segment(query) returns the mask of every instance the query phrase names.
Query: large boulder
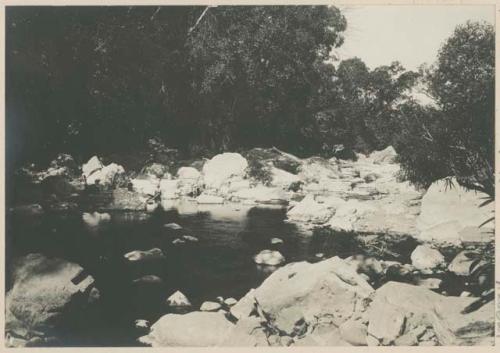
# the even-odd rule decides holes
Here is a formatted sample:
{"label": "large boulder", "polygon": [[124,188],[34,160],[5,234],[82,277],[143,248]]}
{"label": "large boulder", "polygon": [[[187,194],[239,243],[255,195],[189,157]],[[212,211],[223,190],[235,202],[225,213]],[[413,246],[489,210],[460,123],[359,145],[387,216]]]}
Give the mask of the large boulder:
{"label": "large boulder", "polygon": [[494,208],[494,202],[481,207],[480,206],[488,196],[483,193],[471,190],[467,190],[458,185],[456,179],[451,179],[452,187],[446,179],[442,179],[433,183],[422,198],[421,213],[417,220],[418,237],[423,241],[431,241],[443,243],[447,242],[455,244],[465,241],[480,241],[489,240],[492,238],[494,222],[489,222],[481,227],[479,226],[493,216]]}
{"label": "large boulder", "polygon": [[395,150],[392,146],[389,146],[383,150],[379,151],[375,151],[371,153],[369,157],[373,162],[375,164],[388,164],[395,163],[397,158],[397,154]]}
{"label": "large boulder", "polygon": [[217,346],[226,339],[234,326],[232,323],[225,318],[224,314],[217,312],[193,312],[186,314],[168,314],[161,317],[157,322],[152,325],[150,333],[146,336],[141,337],[140,341],[153,347],[206,347]]}
{"label": "large boulder", "polygon": [[462,345],[493,344],[494,324],[494,302],[492,301],[469,313],[463,314],[463,310],[478,298],[443,296],[425,288],[397,282],[388,282],[377,290],[367,312],[367,316],[369,321],[368,330],[369,337],[376,339],[381,345],[388,345],[395,342],[398,338],[418,329],[422,326],[433,332],[436,337],[435,344],[446,345]]}
{"label": "large boulder", "polygon": [[248,164],[247,160],[238,153],[223,153],[215,156],[204,164],[202,172],[204,181],[207,188],[217,189],[219,188],[232,177],[238,177],[243,178]]}
{"label": "large boulder", "polygon": [[87,163],[83,164],[82,169],[82,173],[85,178],[89,178],[91,174],[99,170],[104,166],[100,160],[97,156],[92,156]]}
{"label": "large boulder", "polygon": [[110,187],[114,185],[115,178],[119,176],[124,174],[125,172],[124,168],[120,165],[113,163],[105,166],[100,169],[95,171],[86,178],[87,185],[92,185],[97,184],[101,185],[105,187]]}
{"label": "large boulder", "polygon": [[288,189],[291,185],[300,181],[300,179],[298,176],[281,169],[273,167],[270,169],[272,178],[270,185],[273,186],[279,187],[284,189]]}
{"label": "large boulder", "polygon": [[15,261],[11,277],[13,285],[6,295],[6,332],[15,337],[30,338],[37,335],[43,339],[47,337],[60,337],[63,332],[67,332],[68,324],[75,320],[80,320],[86,317],[88,306],[99,296],[98,291],[94,286],[94,280],[90,275],[86,275],[82,267],[76,264],[57,258],[48,258],[40,254],[29,254]]}
{"label": "large boulder", "polygon": [[333,324],[337,326],[346,321],[363,307],[363,302],[372,292],[372,287],[358,274],[353,267],[337,257],[335,257],[313,264],[305,262],[292,263],[279,269],[273,273],[255,290],[247,294],[244,299],[248,304],[242,308],[238,307],[239,303],[232,307],[230,311],[250,312],[254,302],[266,315],[270,325],[288,335],[294,336],[301,333],[305,329],[313,329],[317,323],[323,319],[333,320]]}
{"label": "large boulder", "polygon": [[160,188],[160,180],[153,176],[154,177],[140,177],[132,179],[131,180],[132,187],[134,191],[139,193],[142,195],[148,195],[152,196],[159,192]]}
{"label": "large boulder", "polygon": [[115,189],[112,193],[111,202],[105,207],[109,209],[124,210],[145,210],[147,199],[148,201],[148,196],[135,192],[124,189]]}

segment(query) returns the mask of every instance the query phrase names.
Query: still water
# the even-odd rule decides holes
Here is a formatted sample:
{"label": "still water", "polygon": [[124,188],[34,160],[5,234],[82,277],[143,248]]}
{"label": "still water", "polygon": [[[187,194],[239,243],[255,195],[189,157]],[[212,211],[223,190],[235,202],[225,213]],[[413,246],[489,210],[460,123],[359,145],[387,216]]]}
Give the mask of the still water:
{"label": "still water", "polygon": [[[92,227],[83,222],[81,212],[45,214],[40,216],[8,216],[7,229],[7,271],[13,259],[26,254],[37,252],[78,263],[92,275],[101,294],[97,318],[93,323],[63,344],[70,345],[136,345],[135,340],[139,335],[134,329],[134,319],[146,319],[153,322],[169,311],[164,301],[178,289],[189,298],[195,311],[206,300],[215,301],[218,296],[240,298],[251,288],[258,287],[274,268],[256,265],[251,258],[263,249],[277,249],[284,255],[287,262],[304,261],[314,262],[320,260],[317,254],[322,253],[327,257],[337,255],[343,258],[363,251],[351,235],[305,230],[285,221],[286,209],[279,207],[254,207],[234,204],[197,206],[194,202],[185,201],[174,204],[167,210],[160,209],[152,213],[134,212],[110,212],[111,220]],[[136,263],[129,263],[122,255],[133,250],[146,250],[157,247],[163,250],[166,259]],[[164,281],[161,285],[134,284],[133,280],[145,275],[156,275]],[[198,242],[182,244],[172,244],[173,240],[183,235],[190,235],[198,238]],[[168,229],[163,225],[174,222],[184,227],[179,230]],[[270,239],[277,236],[284,244],[272,245]],[[7,291],[11,284],[7,275]]]}

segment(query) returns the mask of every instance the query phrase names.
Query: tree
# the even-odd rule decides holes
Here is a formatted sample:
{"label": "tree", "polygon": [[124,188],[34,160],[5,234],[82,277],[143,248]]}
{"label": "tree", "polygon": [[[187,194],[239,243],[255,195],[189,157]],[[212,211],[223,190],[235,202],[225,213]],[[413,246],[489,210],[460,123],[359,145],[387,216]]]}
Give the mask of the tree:
{"label": "tree", "polygon": [[[425,78],[431,95],[435,98],[438,105],[437,110],[426,108],[429,118],[422,120],[422,109],[412,109],[407,118],[418,121],[418,128],[411,130],[407,130],[404,136],[409,141],[403,141],[404,148],[401,156],[403,171],[412,182],[425,186],[436,179],[447,176],[455,176],[460,184],[468,188],[482,191],[493,197],[494,191],[494,65],[495,42],[493,26],[485,23],[469,22],[457,27],[452,35],[444,44],[439,52],[437,63],[426,72]],[[436,166],[429,169],[429,165]]]}

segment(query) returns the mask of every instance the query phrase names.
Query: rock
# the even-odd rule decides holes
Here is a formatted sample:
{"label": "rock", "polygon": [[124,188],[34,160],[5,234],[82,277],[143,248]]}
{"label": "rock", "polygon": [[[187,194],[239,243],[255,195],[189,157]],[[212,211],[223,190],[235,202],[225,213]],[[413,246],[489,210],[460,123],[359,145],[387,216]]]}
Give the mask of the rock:
{"label": "rock", "polygon": [[315,257],[319,258],[323,258],[324,256],[324,254],[322,253],[319,253],[315,254]]}
{"label": "rock", "polygon": [[443,265],[444,265],[445,261],[444,257],[438,250],[434,249],[427,245],[419,245],[411,254],[412,265],[417,269],[422,270],[431,270]]}
{"label": "rock", "polygon": [[[472,233],[473,237],[469,237],[468,241],[473,241],[475,237],[479,241],[489,240],[494,226],[494,222],[490,222],[479,228],[479,226],[493,215],[494,209],[494,203],[479,207],[484,201],[487,195],[483,193],[471,190],[467,190],[459,186],[455,178],[450,179],[454,186],[450,188],[445,179],[434,182],[429,188],[422,199],[421,212],[417,220],[418,237],[423,241],[433,241],[441,243],[447,242],[454,244],[460,243],[463,235],[459,234],[465,230],[464,234]],[[469,232],[474,229],[476,232]]]}
{"label": "rock", "polygon": [[16,213],[16,214],[29,215],[40,215],[44,213],[44,211],[41,205],[37,204],[30,204],[28,205],[23,205],[17,206],[10,208],[10,211]]}
{"label": "rock", "polygon": [[71,155],[63,153],[60,153],[52,162],[51,160],[50,167],[53,168],[66,168],[71,171],[72,171],[75,175],[78,170],[78,167],[74,159]]}
{"label": "rock", "polygon": [[169,223],[164,225],[165,228],[175,230],[179,230],[183,228],[179,225],[180,224],[175,223]]}
{"label": "rock", "polygon": [[150,325],[149,321],[142,319],[137,319],[139,320],[135,320],[134,324],[135,328],[140,329],[147,329],[151,326]]}
{"label": "rock", "polygon": [[366,340],[368,346],[379,346],[380,344],[379,340],[371,335],[367,335]]}
{"label": "rock", "polygon": [[328,205],[317,203],[314,197],[312,194],[308,194],[304,199],[291,209],[287,213],[287,218],[292,221],[305,222],[309,222],[319,224],[324,223],[329,220],[334,212],[326,206]]}
{"label": "rock", "polygon": [[458,254],[457,254],[448,267],[448,271],[449,271],[457,275],[464,276],[469,276],[471,273],[472,265],[480,260],[480,254],[474,251],[462,251]]}
{"label": "rock", "polygon": [[[405,313],[398,310],[397,308],[384,306],[376,306],[370,309],[370,319],[368,327],[368,333],[376,338],[384,345],[389,345],[404,332],[406,320]],[[371,319],[376,317],[378,319]]]}
{"label": "rock", "polygon": [[375,151],[371,153],[369,157],[373,162],[375,164],[388,164],[395,163],[397,158],[397,154],[393,147],[391,146],[390,146],[380,151]]}
{"label": "rock", "polygon": [[62,335],[67,328],[67,324],[73,320],[91,320],[89,313],[89,294],[94,285],[94,279],[85,273],[84,269],[80,265],[56,258],[48,258],[40,254],[30,254],[16,260],[13,264],[13,268],[11,277],[13,284],[12,288],[7,292],[5,300],[5,331],[12,336],[27,340],[35,335],[40,337],[57,336]]}
{"label": "rock", "polygon": [[179,197],[178,192],[179,180],[161,179],[159,183],[159,187],[161,195],[162,200],[167,200],[176,199]]}
{"label": "rock", "polygon": [[208,301],[204,301],[206,302],[203,302],[200,308],[200,311],[214,312],[219,310],[220,308],[221,310],[221,304],[219,303]]}
{"label": "rock", "polygon": [[105,166],[99,170],[95,171],[90,175],[86,179],[87,184],[90,185],[98,184],[103,186],[108,187],[114,186],[114,182],[116,177],[125,173],[124,168],[120,165],[114,163],[108,164],[110,165]]}
{"label": "rock", "polygon": [[204,164],[202,171],[204,182],[207,188],[214,189],[218,189],[228,180],[233,177],[238,177],[243,178],[248,164],[247,160],[238,153],[224,153],[215,156]]}
{"label": "rock", "polygon": [[462,314],[463,309],[475,301],[475,298],[447,297],[425,288],[397,282],[388,282],[377,290],[369,307],[367,313],[369,321],[368,332],[384,339],[385,343],[411,331],[413,327],[425,326],[433,330],[440,345],[474,345],[492,337],[494,333],[494,302],[490,302],[484,305],[477,310],[466,314]]}
{"label": "rock", "polygon": [[300,179],[298,176],[281,169],[273,167],[270,169],[272,179],[270,185],[272,186],[279,187],[284,189],[288,189],[291,185],[300,181]]}
{"label": "rock", "polygon": [[255,255],[254,258],[255,263],[265,265],[273,266],[277,266],[285,262],[285,259],[281,253],[277,251],[267,250],[262,250],[259,254]]}
{"label": "rock", "polygon": [[271,238],[270,242],[272,242],[270,243],[274,245],[278,244],[282,244],[284,243],[282,239],[274,237],[275,238]]}
{"label": "rock", "polygon": [[339,346],[350,346],[350,344],[344,340],[343,340],[339,330],[334,324],[330,323],[320,323],[314,327],[313,331],[303,336],[298,336],[300,337],[294,341],[294,346],[305,346],[303,347],[318,346],[330,347]]}
{"label": "rock", "polygon": [[173,240],[172,243],[173,244],[175,245],[180,244],[185,244],[186,242],[185,240],[178,238],[177,238]]}
{"label": "rock", "polygon": [[419,338],[424,334],[426,330],[425,326],[422,325],[399,337],[394,341],[394,345],[397,346],[414,346],[418,345],[419,341]]}
{"label": "rock", "polygon": [[201,194],[203,195],[198,196],[196,200],[197,203],[200,204],[222,204],[224,203],[224,199],[222,197],[211,195],[205,194]]}
{"label": "rock", "polygon": [[183,235],[182,238],[183,239],[186,241],[191,242],[198,242],[199,240],[198,238],[190,235]]}
{"label": "rock", "polygon": [[100,212],[86,213],[86,212],[82,214],[82,219],[87,226],[92,227],[96,227],[100,225],[101,223],[108,222],[112,219],[109,213],[98,213]]}
{"label": "rock", "polygon": [[248,347],[269,346],[268,340],[265,329],[260,323],[261,319],[257,317],[248,317],[240,320],[237,323],[228,333],[227,337],[220,343],[221,347],[231,346],[238,347]]}
{"label": "rock", "polygon": [[159,277],[155,275],[145,275],[141,277],[133,280],[132,283],[140,285],[140,284],[151,285],[159,285],[163,284],[163,280]]}
{"label": "rock", "polygon": [[246,317],[249,317],[255,309],[255,298],[254,294],[256,289],[252,289],[234,305],[230,308],[230,312],[232,316],[239,320]]}
{"label": "rock", "polygon": [[133,179],[130,181],[134,190],[142,195],[146,195],[151,196],[155,195],[156,193],[160,191],[160,180],[155,178],[138,178],[140,177]]}
{"label": "rock", "polygon": [[136,250],[125,254],[124,256],[128,261],[135,262],[139,261],[152,260],[165,259],[165,256],[160,248],[153,248],[151,249],[146,251]]}
{"label": "rock", "polygon": [[141,338],[141,342],[147,342],[153,347],[207,347],[218,346],[222,342],[227,339],[234,325],[229,322],[222,313],[202,312],[192,312],[190,313],[181,315],[177,314],[168,314],[163,316],[156,322],[152,325],[150,333],[145,337]]}
{"label": "rock", "polygon": [[473,296],[471,295],[473,294],[468,291],[463,291],[460,295],[460,297],[468,297]]}
{"label": "rock", "polygon": [[362,301],[372,293],[372,287],[356,273],[354,269],[338,257],[334,257],[327,260],[312,264],[305,262],[292,263],[285,266],[272,273],[252,294],[262,311],[266,313],[270,324],[282,331],[286,334],[292,336],[296,333],[296,326],[299,322],[312,329],[317,321],[322,318],[331,319],[333,325],[339,326],[351,316],[358,306],[363,306]]}
{"label": "rock", "polygon": [[198,170],[192,167],[181,167],[177,172],[177,177],[180,179],[190,179],[197,180],[199,177],[200,179],[201,174]]}
{"label": "rock", "polygon": [[177,291],[171,295],[166,301],[167,305],[171,307],[187,307],[191,306],[191,304],[189,300],[182,292],[178,291]]}
{"label": "rock", "polygon": [[228,307],[234,306],[237,302],[238,301],[234,298],[230,297],[231,298],[228,298],[223,301],[225,305],[230,306]]}
{"label": "rock", "polygon": [[94,172],[98,171],[103,168],[103,164],[102,163],[97,156],[93,156],[87,163],[82,166],[82,173],[84,177],[88,179]]}
{"label": "rock", "polygon": [[367,344],[366,340],[367,332],[367,326],[362,323],[362,322],[358,320],[354,320],[350,319],[342,324],[339,328],[340,329],[340,333],[343,339],[350,344],[356,346],[366,346]]}

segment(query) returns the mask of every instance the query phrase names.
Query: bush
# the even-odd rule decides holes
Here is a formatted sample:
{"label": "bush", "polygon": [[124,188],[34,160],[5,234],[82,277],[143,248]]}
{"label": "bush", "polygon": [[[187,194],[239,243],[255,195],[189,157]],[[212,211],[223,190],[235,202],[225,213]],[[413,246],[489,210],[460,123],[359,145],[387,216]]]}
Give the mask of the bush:
{"label": "bush", "polygon": [[269,167],[262,162],[256,159],[250,159],[248,161],[247,174],[247,178],[251,179],[257,182],[261,182],[264,185],[269,186],[272,181],[272,175]]}

